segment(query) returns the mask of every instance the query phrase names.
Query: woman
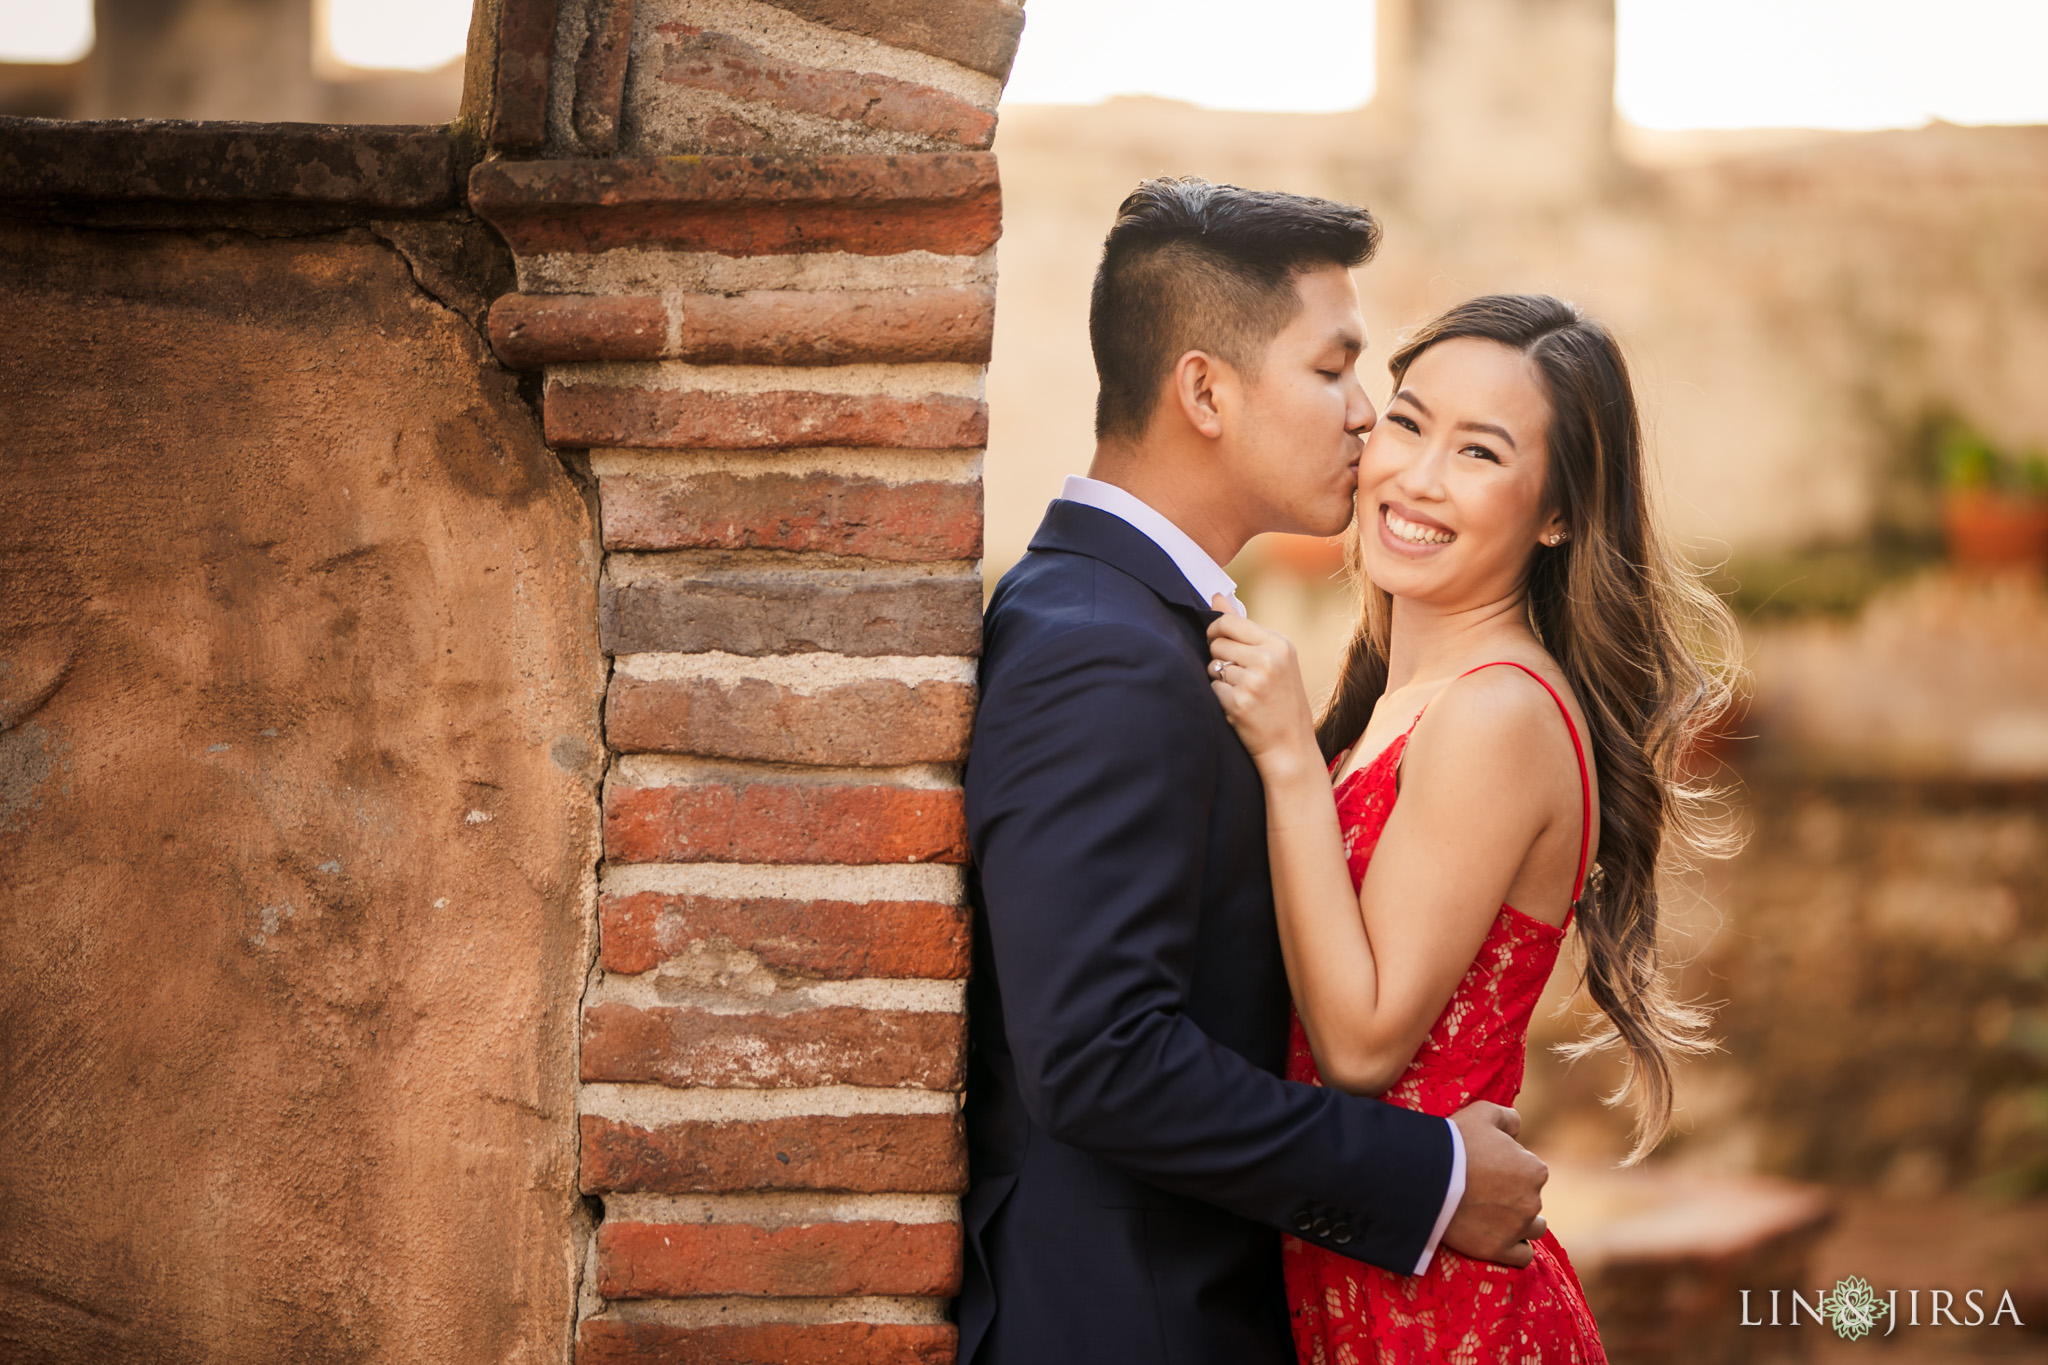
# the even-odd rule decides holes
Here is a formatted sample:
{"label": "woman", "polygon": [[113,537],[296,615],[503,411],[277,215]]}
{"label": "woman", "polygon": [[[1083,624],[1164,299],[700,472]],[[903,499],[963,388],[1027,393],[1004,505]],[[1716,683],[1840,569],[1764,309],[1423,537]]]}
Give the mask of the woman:
{"label": "woman", "polygon": [[[1564,302],[1541,296],[1491,296],[1468,301],[1429,324],[1390,360],[1396,392],[1361,456],[1353,564],[1364,580],[1364,614],[1326,713],[1314,720],[1289,643],[1228,612],[1210,628],[1214,689],[1262,774],[1280,934],[1297,1013],[1289,1075],[1446,1116],[1476,1098],[1511,1105],[1521,1084],[1529,1018],[1568,931],[1577,926],[1586,984],[1606,1023],[1582,1048],[1623,1043],[1639,1122],[1633,1161],[1669,1129],[1672,1056],[1700,1048],[1701,1017],[1672,999],[1658,970],[1656,872],[1667,841],[1705,851],[1714,844],[1679,768],[1692,740],[1726,709],[1729,615],[1670,552],[1651,520],[1637,412],[1624,362],[1610,334]],[[1395,1275],[1289,1239],[1285,1270],[1298,1354],[1304,1365],[1359,1361],[1604,1361],[1592,1319],[1563,1248],[1545,1231],[1520,1269],[1472,1260],[1443,1247],[1422,1276]]]}

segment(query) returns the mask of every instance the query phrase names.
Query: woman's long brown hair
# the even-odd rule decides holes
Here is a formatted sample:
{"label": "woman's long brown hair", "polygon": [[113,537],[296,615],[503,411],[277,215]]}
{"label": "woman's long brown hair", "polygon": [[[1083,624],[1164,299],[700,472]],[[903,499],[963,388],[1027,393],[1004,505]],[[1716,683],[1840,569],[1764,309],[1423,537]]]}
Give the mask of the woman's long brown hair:
{"label": "woman's long brown hair", "polygon": [[[1638,1114],[1631,1163],[1655,1147],[1671,1127],[1673,1058],[1708,1050],[1705,1013],[1675,999],[1660,967],[1658,869],[1687,855],[1726,855],[1734,841],[1714,815],[1716,792],[1690,781],[1683,769],[1692,747],[1729,709],[1739,653],[1733,616],[1667,542],[1654,520],[1638,412],[1624,358],[1609,332],[1568,303],[1548,296],[1492,295],[1462,303],[1422,327],[1388,362],[1396,387],[1422,352],[1451,338],[1487,339],[1527,355],[1540,375],[1550,406],[1548,497],[1571,531],[1568,540],[1535,552],[1526,584],[1529,615],[1540,639],[1568,677],[1587,719],[1600,790],[1600,857],[1576,911],[1584,958],[1583,986],[1605,1018],[1564,1051],[1575,1056],[1621,1044],[1628,1077],[1607,1102],[1630,1101]],[[1363,598],[1361,620],[1316,733],[1326,760],[1359,738],[1386,686],[1392,598],[1363,575],[1358,535],[1350,537],[1349,561]]]}

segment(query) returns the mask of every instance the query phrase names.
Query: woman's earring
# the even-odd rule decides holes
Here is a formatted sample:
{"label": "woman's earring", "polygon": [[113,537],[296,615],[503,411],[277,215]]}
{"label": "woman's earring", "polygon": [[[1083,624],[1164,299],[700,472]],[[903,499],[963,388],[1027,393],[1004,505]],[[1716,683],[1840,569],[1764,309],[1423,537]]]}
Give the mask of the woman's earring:
{"label": "woman's earring", "polygon": [[1560,544],[1569,537],[1569,532],[1553,532],[1547,539],[1547,545],[1554,547]]}

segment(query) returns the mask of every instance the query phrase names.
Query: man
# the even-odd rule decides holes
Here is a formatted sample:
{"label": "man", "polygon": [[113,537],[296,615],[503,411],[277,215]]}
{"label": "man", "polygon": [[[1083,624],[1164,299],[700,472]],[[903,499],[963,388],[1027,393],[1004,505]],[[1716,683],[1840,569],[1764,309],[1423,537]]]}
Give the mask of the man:
{"label": "man", "polygon": [[979,713],[966,780],[976,932],[968,1122],[973,1185],[963,1208],[968,1247],[960,1316],[963,1365],[1291,1364],[1277,1240],[1282,1230],[1376,1265],[1417,1273],[1443,1242],[1467,1254],[1523,1265],[1538,1230],[1543,1165],[1515,1143],[1513,1111],[1477,1104],[1448,1120],[1282,1079],[1290,1006],[1272,905],[1260,778],[1212,697],[1205,672],[1212,596],[1236,604],[1224,564],[1261,531],[1334,535],[1350,521],[1362,435],[1376,418],[1354,371],[1365,338],[1349,270],[1372,255],[1379,227],[1362,208],[1187,180],[1154,180],[1127,198],[1106,243],[1091,305],[1091,338],[1100,381],[1096,450],[1088,479],[1069,479],[1023,559],[1001,582],[988,610]]}

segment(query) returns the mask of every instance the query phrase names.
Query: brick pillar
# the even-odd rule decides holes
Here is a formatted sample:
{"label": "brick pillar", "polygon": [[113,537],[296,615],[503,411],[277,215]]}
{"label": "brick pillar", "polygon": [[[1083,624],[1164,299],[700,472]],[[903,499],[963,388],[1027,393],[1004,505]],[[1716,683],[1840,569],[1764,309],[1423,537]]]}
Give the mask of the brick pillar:
{"label": "brick pillar", "polygon": [[546,436],[557,449],[587,449],[603,520],[602,639],[612,658],[599,953],[582,1010],[581,1189],[603,1202],[578,1317],[579,1361],[949,1362],[956,1342],[944,1308],[959,1286],[967,933],[961,771],[971,720],[980,621],[981,465],[1000,199],[989,139],[1023,11],[992,0],[502,0],[486,161],[471,176],[471,202],[512,244],[520,284],[491,309],[491,340],[507,365],[543,373]]}

